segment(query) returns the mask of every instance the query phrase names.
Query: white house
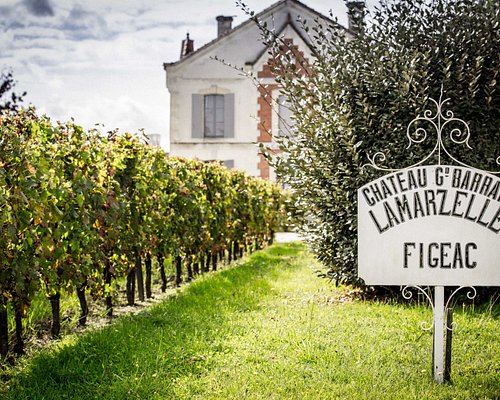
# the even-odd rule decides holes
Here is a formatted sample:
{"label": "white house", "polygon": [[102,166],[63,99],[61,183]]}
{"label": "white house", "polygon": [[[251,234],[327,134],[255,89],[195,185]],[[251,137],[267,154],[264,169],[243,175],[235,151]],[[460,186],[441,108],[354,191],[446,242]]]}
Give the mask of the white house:
{"label": "white house", "polygon": [[[203,160],[220,160],[228,166],[246,171],[250,175],[272,180],[273,175],[264,157],[259,154],[258,143],[272,144],[272,135],[282,134],[290,117],[285,103],[286,99],[280,97],[280,90],[269,68],[270,57],[260,39],[261,34],[256,24],[249,20],[232,29],[232,17],[217,16],[218,37],[197,50],[189,36],[183,41],[180,60],[165,64],[167,87],[170,93],[170,154]],[[280,0],[258,14],[257,18],[268,23],[293,48],[296,57],[301,57],[308,62],[313,62],[308,37],[301,27],[297,17],[310,21],[319,18],[330,24],[336,25],[333,21],[297,0]],[[229,67],[225,63],[240,67],[258,78],[259,85],[236,69]],[[351,2],[350,6],[358,10],[364,2]],[[338,25],[338,29],[345,29],[348,35],[353,26],[347,29]],[[271,98],[278,101],[272,105]],[[214,58],[223,59],[224,63]]]}

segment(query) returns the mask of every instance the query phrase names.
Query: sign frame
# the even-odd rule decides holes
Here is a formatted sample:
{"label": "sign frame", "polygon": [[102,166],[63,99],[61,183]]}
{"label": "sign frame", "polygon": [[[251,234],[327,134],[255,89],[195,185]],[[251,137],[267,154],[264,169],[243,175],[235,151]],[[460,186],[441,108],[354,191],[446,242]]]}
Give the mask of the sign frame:
{"label": "sign frame", "polygon": [[[408,124],[406,133],[409,143],[407,147],[427,141],[431,135],[422,125],[430,126],[435,134],[435,144],[431,152],[420,161],[404,168],[397,169],[385,167],[386,155],[380,151],[368,157],[369,163],[364,166],[388,173],[358,189],[358,276],[370,285],[403,285],[402,294],[406,300],[412,297],[412,288],[422,293],[429,302],[433,310],[433,324],[423,329],[433,329],[433,373],[436,383],[442,383],[449,378],[449,369],[451,365],[451,334],[457,324],[445,322],[445,313],[451,318],[450,300],[460,291],[467,288],[467,298],[472,299],[477,295],[474,286],[500,286],[500,264],[494,262],[500,258],[500,171],[476,169],[455,158],[445,146],[444,137],[456,145],[464,145],[469,149],[470,130],[468,124],[460,118],[456,118],[451,110],[444,111],[444,106],[450,99],[443,99],[443,87],[438,101],[429,98],[436,108],[435,112],[427,109]],[[459,286],[450,295],[445,304],[445,286]],[[450,345],[446,352],[447,372],[444,363],[444,332]],[[433,297],[422,286],[435,287]],[[450,165],[441,163],[444,156],[449,160]],[[437,159],[437,164],[429,164],[430,159]],[[500,167],[500,156],[494,161]]]}

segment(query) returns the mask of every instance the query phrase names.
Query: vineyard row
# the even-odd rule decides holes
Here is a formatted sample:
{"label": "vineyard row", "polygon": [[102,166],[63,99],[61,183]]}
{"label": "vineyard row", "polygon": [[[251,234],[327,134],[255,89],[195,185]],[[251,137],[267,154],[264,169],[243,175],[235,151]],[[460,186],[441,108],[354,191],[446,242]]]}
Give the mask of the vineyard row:
{"label": "vineyard row", "polygon": [[[147,145],[138,136],[111,131],[104,135],[95,130],[86,131],[72,122],[53,124],[48,118],[37,116],[32,109],[1,118],[0,133],[0,353],[4,358],[10,350],[6,311],[10,303],[15,314],[16,336],[13,349],[16,354],[24,351],[22,319],[35,295],[41,292],[49,298],[52,308],[52,337],[60,335],[60,293],[76,291],[81,305],[80,323],[85,324],[88,312],[85,294],[104,299],[107,315],[113,315],[113,279],[127,278],[127,304],[134,304],[136,277],[143,288],[142,265],[146,268],[146,296],[151,296],[151,268],[153,256],[157,258],[163,291],[168,283],[163,263],[167,257],[173,260],[176,267],[175,283],[180,284],[182,263],[186,264],[189,279],[197,272],[216,267],[217,260],[223,252],[234,260],[247,245],[259,246],[270,240],[284,214],[283,192],[273,183],[249,177],[241,171],[229,170],[219,164],[169,157],[160,148]],[[142,300],[144,293],[140,290],[139,295]]]}

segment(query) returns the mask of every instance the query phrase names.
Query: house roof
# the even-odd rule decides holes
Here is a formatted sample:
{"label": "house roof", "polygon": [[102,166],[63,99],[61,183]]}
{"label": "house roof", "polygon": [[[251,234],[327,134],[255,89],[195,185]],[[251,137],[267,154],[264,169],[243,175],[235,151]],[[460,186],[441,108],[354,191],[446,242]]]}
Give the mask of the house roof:
{"label": "house roof", "polygon": [[[291,28],[306,45],[308,45],[307,41],[303,34],[294,24],[290,23],[290,21],[285,22],[280,28],[276,30],[276,35],[279,36],[283,33],[288,26],[292,27]],[[246,65],[254,65],[268,52],[267,48],[263,48],[261,51],[253,61],[248,61],[247,60]]]}
{"label": "house roof", "polygon": [[[298,0],[280,0],[255,15],[232,29],[225,35],[218,37],[207,43],[198,49],[181,58],[180,60],[163,64],[164,68],[165,69],[170,66],[178,65],[198,54],[204,50],[212,46],[221,40],[233,36],[249,24],[254,23],[253,20],[256,19],[260,20],[265,18],[266,16],[271,15],[284,4],[296,5],[299,7],[304,9],[310,13],[325,20],[333,25],[337,25],[338,27],[347,31],[349,30],[328,17],[322,14]],[[297,30],[295,26],[291,24],[294,29],[302,36]],[[284,27],[280,27],[279,31],[283,31]]]}

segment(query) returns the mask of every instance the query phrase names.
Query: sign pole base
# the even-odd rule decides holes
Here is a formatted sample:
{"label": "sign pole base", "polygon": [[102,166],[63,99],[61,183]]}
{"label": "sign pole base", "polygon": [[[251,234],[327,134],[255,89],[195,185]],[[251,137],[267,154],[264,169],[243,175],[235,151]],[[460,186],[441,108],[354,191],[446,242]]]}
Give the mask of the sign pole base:
{"label": "sign pole base", "polygon": [[[402,290],[402,294],[405,299],[411,299],[413,295],[409,288],[417,289],[428,301],[433,310],[433,325],[422,323],[422,328],[427,331],[433,329],[433,342],[432,373],[435,381],[440,384],[444,382],[451,382],[451,359],[452,331],[456,329],[456,324],[452,319],[452,310],[449,306],[452,299],[459,290],[468,288],[467,298],[471,300],[475,298],[476,294],[476,289],[472,287],[461,286],[452,292],[445,304],[444,292],[445,294],[444,286],[434,286],[434,300],[430,295],[430,290],[426,290],[418,285],[407,285]],[[446,332],[446,341],[445,338],[445,330]]]}

